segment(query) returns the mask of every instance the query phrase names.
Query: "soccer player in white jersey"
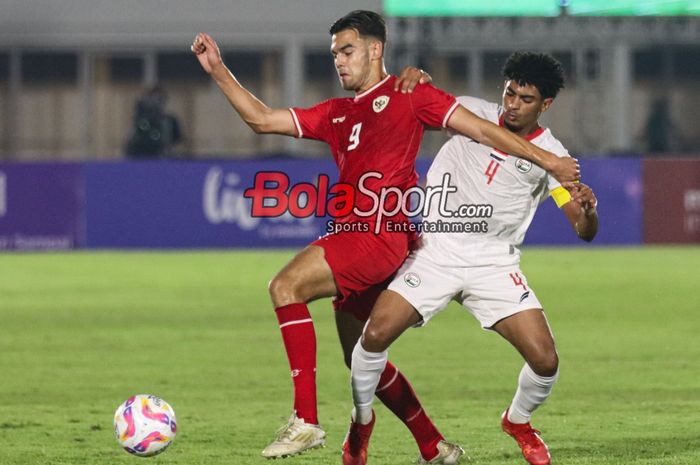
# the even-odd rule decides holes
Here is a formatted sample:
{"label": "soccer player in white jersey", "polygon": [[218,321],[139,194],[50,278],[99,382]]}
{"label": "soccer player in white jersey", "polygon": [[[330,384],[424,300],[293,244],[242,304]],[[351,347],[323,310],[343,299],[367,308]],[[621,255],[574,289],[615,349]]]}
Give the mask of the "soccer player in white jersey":
{"label": "soccer player in white jersey", "polygon": [[[568,219],[577,235],[585,241],[592,241],[597,231],[596,197],[588,186],[579,183],[565,188],[538,166],[479,143],[467,137],[454,134],[442,147],[428,173],[427,186],[440,186],[447,174],[458,191],[448,195],[444,210],[456,212],[461,205],[481,205],[487,230],[481,233],[422,232],[423,246],[411,253],[391,283],[376,302],[362,336],[355,347],[352,360],[353,424],[366,449],[371,432],[373,396],[386,359],[388,346],[407,328],[426,323],[452,300],[457,300],[478,319],[483,328],[494,330],[514,346],[526,361],[519,375],[517,390],[511,404],[503,413],[501,423],[504,431],[515,438],[529,464],[544,465],[551,463],[548,448],[530,424],[531,415],[548,397],[558,375],[558,358],[553,337],[540,303],[519,267],[521,243],[539,204],[550,195]],[[549,109],[565,80],[561,65],[549,55],[530,53],[515,53],[506,62],[503,71],[506,80],[501,105],[469,97],[459,97],[459,102],[469,110],[562,157],[568,156],[568,152],[549,130],[538,125],[539,116]],[[433,197],[430,210],[423,222],[465,222],[464,218],[451,217],[440,212],[439,197]]]}

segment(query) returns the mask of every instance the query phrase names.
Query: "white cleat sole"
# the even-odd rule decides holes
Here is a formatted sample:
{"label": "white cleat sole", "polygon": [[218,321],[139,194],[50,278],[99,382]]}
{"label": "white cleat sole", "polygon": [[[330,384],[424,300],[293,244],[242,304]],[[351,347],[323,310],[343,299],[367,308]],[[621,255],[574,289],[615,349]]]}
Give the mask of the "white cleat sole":
{"label": "white cleat sole", "polygon": [[304,449],[298,452],[267,456],[263,455],[263,457],[269,460],[283,459],[295,456],[303,455],[306,452],[314,449],[325,448],[325,440],[321,440],[320,442]]}

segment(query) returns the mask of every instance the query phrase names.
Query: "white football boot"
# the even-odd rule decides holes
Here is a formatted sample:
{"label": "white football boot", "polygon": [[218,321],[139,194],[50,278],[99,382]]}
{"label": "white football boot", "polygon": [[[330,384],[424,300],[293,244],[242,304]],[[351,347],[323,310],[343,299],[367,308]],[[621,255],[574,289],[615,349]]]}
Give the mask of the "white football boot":
{"label": "white football boot", "polygon": [[459,459],[465,452],[459,445],[442,440],[437,444],[438,451],[438,455],[429,461],[427,461],[420,456],[417,461],[417,464],[433,464],[454,465],[459,463]]}
{"label": "white football boot", "polygon": [[278,430],[276,439],[262,451],[262,455],[267,458],[283,458],[299,454],[309,449],[325,446],[325,431],[318,425],[308,424],[302,419],[297,417],[296,412],[293,412],[287,425]]}

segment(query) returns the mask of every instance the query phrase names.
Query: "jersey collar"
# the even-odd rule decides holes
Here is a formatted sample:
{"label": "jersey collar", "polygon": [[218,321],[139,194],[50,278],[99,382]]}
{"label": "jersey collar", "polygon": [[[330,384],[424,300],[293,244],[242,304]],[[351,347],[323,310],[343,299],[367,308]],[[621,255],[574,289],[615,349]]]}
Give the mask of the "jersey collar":
{"label": "jersey collar", "polygon": [[376,84],[370,88],[363,92],[355,95],[354,100],[357,101],[363,97],[371,93],[389,80],[391,76],[389,73],[386,77]]}

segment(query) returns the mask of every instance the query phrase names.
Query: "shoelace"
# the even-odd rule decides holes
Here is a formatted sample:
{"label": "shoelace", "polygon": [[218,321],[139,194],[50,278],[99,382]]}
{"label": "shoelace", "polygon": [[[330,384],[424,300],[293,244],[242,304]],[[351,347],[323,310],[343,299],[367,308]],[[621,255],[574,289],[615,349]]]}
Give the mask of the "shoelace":
{"label": "shoelace", "polygon": [[530,427],[528,429],[524,429],[518,436],[518,442],[519,442],[531,449],[536,448],[541,446],[541,441],[539,438],[540,431]]}
{"label": "shoelace", "polygon": [[293,435],[298,431],[302,424],[295,419],[291,419],[289,423],[283,426],[277,430],[277,440],[280,441],[286,440],[290,440]]}

